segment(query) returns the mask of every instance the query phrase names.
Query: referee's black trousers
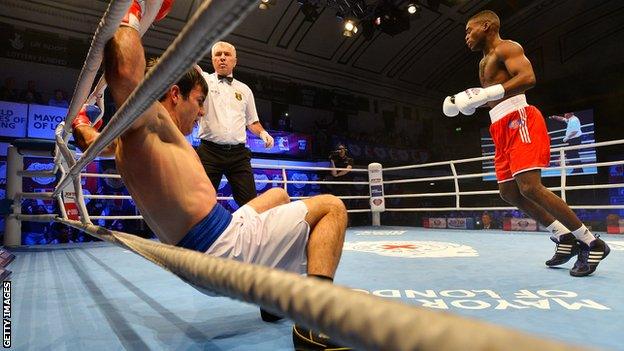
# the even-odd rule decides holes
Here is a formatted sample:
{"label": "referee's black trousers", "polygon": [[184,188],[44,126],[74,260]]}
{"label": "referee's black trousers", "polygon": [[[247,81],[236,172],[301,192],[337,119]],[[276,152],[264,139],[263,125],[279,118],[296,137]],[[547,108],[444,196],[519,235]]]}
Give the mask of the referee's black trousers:
{"label": "referee's black trousers", "polygon": [[232,145],[221,145],[203,140],[196,151],[211,182],[217,192],[223,175],[225,175],[232,190],[232,195],[236,203],[240,206],[242,206],[257,196],[253,172],[251,165],[251,151],[244,144]]}

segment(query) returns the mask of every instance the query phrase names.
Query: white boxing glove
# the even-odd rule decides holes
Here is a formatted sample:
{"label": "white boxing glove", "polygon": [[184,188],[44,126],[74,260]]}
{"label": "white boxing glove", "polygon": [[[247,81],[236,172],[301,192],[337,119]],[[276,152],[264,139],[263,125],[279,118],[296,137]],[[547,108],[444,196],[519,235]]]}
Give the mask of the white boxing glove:
{"label": "white boxing glove", "polygon": [[259,134],[260,138],[264,141],[265,145],[265,148],[269,149],[274,147],[274,140],[272,136],[265,130],[264,130]]}
{"label": "white boxing glove", "polygon": [[471,115],[475,112],[476,108],[486,103],[487,102],[501,99],[505,93],[503,86],[500,83],[486,88],[471,88],[459,93],[454,96],[455,103],[460,112],[465,115]]}
{"label": "white boxing glove", "polygon": [[443,113],[448,117],[454,117],[458,115],[459,114],[459,110],[456,104],[455,103],[455,97],[453,96],[447,96],[444,101],[443,104]]}

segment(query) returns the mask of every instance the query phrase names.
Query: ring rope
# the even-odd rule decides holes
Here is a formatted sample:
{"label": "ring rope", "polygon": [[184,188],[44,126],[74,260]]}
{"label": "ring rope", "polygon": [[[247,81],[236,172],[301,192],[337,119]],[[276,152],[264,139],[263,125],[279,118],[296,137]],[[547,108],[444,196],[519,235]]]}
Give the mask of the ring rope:
{"label": "ring rope", "polygon": [[84,231],[91,235],[130,250],[171,272],[183,280],[208,291],[242,301],[254,303],[274,313],[287,316],[296,322],[316,330],[321,330],[340,342],[364,350],[412,350],[429,351],[464,350],[468,351],[485,350],[583,350],[578,347],[542,339],[494,325],[450,314],[387,300],[314,279],[305,278],[297,274],[210,256],[197,252],[156,242],[121,232],[110,230],[90,224],[57,218],[57,221]]}
{"label": "ring rope", "polygon": [[118,28],[121,21],[131,4],[132,0],[111,0],[107,9],[102,17],[93,37],[90,48],[78,78],[78,82],[76,86],[66,115],[67,127],[65,131],[69,133],[69,127],[74,118],[78,113],[87,97],[103,58],[104,47],[109,40],[113,37]]}

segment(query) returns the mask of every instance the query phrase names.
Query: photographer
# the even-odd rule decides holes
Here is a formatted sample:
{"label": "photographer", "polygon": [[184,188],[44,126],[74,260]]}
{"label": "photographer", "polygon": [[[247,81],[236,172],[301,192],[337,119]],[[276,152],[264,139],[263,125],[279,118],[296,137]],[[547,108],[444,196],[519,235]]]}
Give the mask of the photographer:
{"label": "photographer", "polygon": [[[329,157],[332,169],[331,174],[326,180],[331,181],[347,181],[351,179],[348,175],[353,166],[354,160],[347,155],[347,147],[343,144],[338,144],[335,150],[330,153]],[[335,185],[330,184],[328,187],[328,192],[334,195],[348,195],[348,185],[337,184]],[[346,170],[338,170],[343,168]]]}

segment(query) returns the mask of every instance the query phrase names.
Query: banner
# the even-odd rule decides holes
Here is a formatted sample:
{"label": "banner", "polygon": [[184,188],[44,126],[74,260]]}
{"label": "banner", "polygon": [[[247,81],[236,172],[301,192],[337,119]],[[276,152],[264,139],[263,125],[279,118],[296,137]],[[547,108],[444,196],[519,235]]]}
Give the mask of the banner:
{"label": "banner", "polygon": [[375,145],[364,141],[342,140],[335,136],[332,136],[332,145],[337,145],[338,143],[342,143],[346,144],[350,157],[352,157],[359,162],[373,162],[381,160],[393,164],[413,164],[424,163],[429,160],[429,154],[426,150],[406,149],[402,149],[390,147],[383,145]]}
{"label": "banner", "polygon": [[264,146],[264,141],[259,137],[247,130],[247,145],[253,153],[270,154],[278,154],[299,157],[305,157],[310,155],[312,148],[312,137],[309,135],[290,132],[268,130],[269,134],[274,138],[274,146],[270,149],[266,149]]}
{"label": "banner", "polygon": [[67,113],[67,108],[63,108],[43,105],[36,105],[32,104],[29,105],[28,120],[28,137],[33,138],[54,139],[54,131],[58,124],[64,121]]}
{"label": "banner", "polygon": [[538,227],[537,223],[534,219],[528,218],[505,218],[503,222],[503,230],[508,231],[537,231]]}
{"label": "banner", "polygon": [[0,136],[22,138],[26,136],[27,124],[28,104],[0,101]]}
{"label": "banner", "polygon": [[607,233],[610,234],[623,234],[624,232],[624,219],[620,219],[620,217],[616,214],[609,214],[607,217],[606,221],[607,227]]}
{"label": "banner", "polygon": [[448,218],[447,221],[447,225],[449,229],[474,229],[474,219],[472,218]]}
{"label": "banner", "polygon": [[432,228],[445,229],[447,226],[447,219],[445,218],[425,218],[423,224],[424,228]]}
{"label": "banner", "polygon": [[69,38],[65,36],[30,29],[15,27],[5,23],[0,23],[0,57],[4,57],[21,61],[28,61],[66,67],[81,68],[84,63],[84,58],[90,46],[89,42],[81,39]]}

